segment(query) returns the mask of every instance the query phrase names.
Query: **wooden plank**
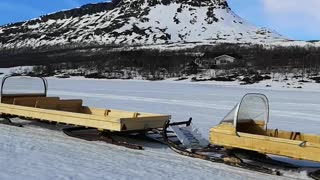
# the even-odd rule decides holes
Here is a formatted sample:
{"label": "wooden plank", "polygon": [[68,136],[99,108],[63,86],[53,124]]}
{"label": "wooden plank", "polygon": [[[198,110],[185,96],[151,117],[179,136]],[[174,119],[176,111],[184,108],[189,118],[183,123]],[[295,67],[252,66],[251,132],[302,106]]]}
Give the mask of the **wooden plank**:
{"label": "wooden plank", "polygon": [[162,128],[165,124],[171,117],[172,116],[166,115],[168,116],[164,115],[162,116],[151,116],[147,117],[129,118],[121,118],[120,121],[122,122],[120,123],[125,125],[128,131],[132,130],[141,129],[147,129]]}
{"label": "wooden plank", "polygon": [[82,112],[82,105],[83,101],[80,99],[72,99],[74,100],[70,99],[72,100],[60,100],[58,103],[58,110],[72,112],[78,112],[78,113]]}
{"label": "wooden plank", "polygon": [[121,125],[119,118],[104,117],[92,115],[77,113],[60,111],[56,110],[52,110],[36,108],[29,107],[4,104],[0,103],[0,112],[7,114],[33,119],[37,119],[66,124],[82,126],[115,131],[120,131]]}
{"label": "wooden plank", "polygon": [[58,109],[58,104],[60,100],[58,99],[38,99],[36,102],[35,108],[49,109],[56,110]]}
{"label": "wooden plank", "polygon": [[[260,153],[277,155],[289,157],[291,158],[307,160],[320,162],[320,143],[310,142],[305,142],[304,146],[300,146],[305,141],[298,140],[294,140],[283,138],[272,137],[263,135],[252,134],[240,132],[236,134],[234,128],[229,124],[221,124],[217,126],[210,129],[210,135],[209,139],[211,144],[219,145],[227,147],[237,148],[260,152]],[[310,136],[320,136],[314,135],[307,135]]]}
{"label": "wooden plank", "polygon": [[1,97],[1,103],[9,104],[13,104],[14,98],[15,97]]}
{"label": "wooden plank", "polygon": [[268,131],[267,129],[267,134],[272,137],[285,138],[283,139],[299,140],[304,141],[311,142],[315,143],[320,144],[320,136],[309,134],[308,134],[297,132],[286,131],[280,130],[269,129]]}
{"label": "wooden plank", "polygon": [[36,104],[35,107],[37,108],[48,109],[65,111],[72,112],[81,112],[82,106],[82,101],[81,99],[67,100],[61,100],[52,98],[52,99],[47,98],[43,98],[43,99],[40,98],[36,100]]}
{"label": "wooden plank", "polygon": [[[37,119],[66,124],[82,126],[108,130],[115,131],[143,130],[149,128],[161,128],[166,121],[170,119],[170,116],[159,115],[155,114],[147,114],[151,116],[149,116],[134,118],[131,117],[125,118],[127,114],[134,114],[134,112],[128,112],[116,110],[111,110],[111,112],[118,112],[117,116],[104,116],[93,114],[87,114],[81,113],[69,112],[57,110],[44,109],[22,106],[13,105],[0,103],[0,112],[6,114],[33,119]],[[125,129],[121,129],[124,125],[128,128]],[[126,112],[121,116],[120,112]],[[88,109],[94,110],[94,108],[90,108]]]}
{"label": "wooden plank", "polygon": [[81,111],[87,114],[92,114],[100,116],[120,117],[125,118],[131,118],[135,117],[135,114],[137,113],[139,114],[138,117],[143,117],[158,116],[162,116],[164,115],[148,113],[141,112],[132,112],[120,110],[108,109],[90,108],[91,107],[84,106]]}
{"label": "wooden plank", "polygon": [[36,106],[36,102],[39,100],[59,100],[59,97],[17,97],[19,98],[14,98],[13,104],[15,105],[26,106],[30,107],[34,107]]}

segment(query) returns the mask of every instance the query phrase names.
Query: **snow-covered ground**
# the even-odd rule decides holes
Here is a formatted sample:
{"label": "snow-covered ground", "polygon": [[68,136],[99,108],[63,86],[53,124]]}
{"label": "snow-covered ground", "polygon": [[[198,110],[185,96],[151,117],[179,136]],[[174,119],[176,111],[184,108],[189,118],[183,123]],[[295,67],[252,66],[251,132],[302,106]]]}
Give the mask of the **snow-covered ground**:
{"label": "snow-covered ground", "polygon": [[[106,144],[102,142],[89,142],[68,137],[53,127],[46,128],[36,126],[34,122],[23,128],[0,125],[0,159],[2,170],[0,174],[0,179],[278,179],[307,178],[306,173],[286,173],[286,177],[271,176],[227,166],[181,156],[174,153],[166,147],[161,145],[143,141],[136,142],[147,147],[144,151],[133,150]],[[61,96],[67,98],[83,98],[86,105],[98,107],[167,114],[171,114],[173,120],[178,121],[193,117],[194,123],[207,138],[209,128],[217,124],[226,114],[241,98],[245,94],[251,92],[265,93],[269,97],[271,107],[270,128],[275,128],[319,134],[320,120],[320,98],[317,86],[308,89],[278,88],[274,86],[267,88],[263,85],[241,86],[233,84],[219,84],[211,82],[205,83],[197,83],[166,81],[153,82],[141,81],[104,80],[64,79],[49,78],[49,96]],[[21,89],[24,84],[16,87]]]}

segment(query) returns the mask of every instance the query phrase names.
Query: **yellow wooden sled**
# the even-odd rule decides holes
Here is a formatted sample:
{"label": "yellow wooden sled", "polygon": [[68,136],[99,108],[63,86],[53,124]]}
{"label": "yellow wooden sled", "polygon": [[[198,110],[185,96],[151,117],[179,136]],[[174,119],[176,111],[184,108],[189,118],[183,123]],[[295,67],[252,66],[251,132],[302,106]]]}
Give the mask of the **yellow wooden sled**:
{"label": "yellow wooden sled", "polygon": [[[0,111],[1,117],[10,123],[12,123],[10,119],[16,117],[27,120],[46,121],[61,124],[72,125],[80,127],[98,129],[96,130],[102,131],[123,133],[136,132],[145,132],[157,128],[162,128],[166,122],[171,118],[169,115],[165,115],[137,112],[132,112],[119,110],[95,108],[83,106],[83,101],[80,99],[62,99],[59,97],[47,97],[47,91],[48,87],[46,79],[41,77],[11,76],[5,76],[2,81]],[[33,86],[35,84],[43,89],[34,89],[28,92],[25,89],[29,86]],[[13,87],[6,87],[10,85]]]}
{"label": "yellow wooden sled", "polygon": [[267,96],[260,94],[248,94],[243,97],[241,102],[222,120],[220,124],[210,129],[210,134],[209,136],[210,144],[219,145],[223,146],[228,149],[239,149],[257,152],[263,154],[269,154],[283,156],[296,159],[320,162],[320,135],[305,134],[300,132],[293,132],[276,129],[268,129],[267,126],[269,119],[269,106]]}
{"label": "yellow wooden sled", "polygon": [[47,97],[47,81],[43,78],[39,78],[42,82],[45,90],[41,93],[18,93],[12,94],[4,93],[5,82],[11,78],[18,78],[22,80],[20,81],[28,86],[28,80],[37,78],[14,76],[6,76],[3,80],[2,84],[1,95],[0,112],[2,116],[19,117],[31,120],[41,120],[72,125],[89,127],[101,130],[120,131],[129,131],[146,130],[163,127],[166,121],[170,119],[170,115],[163,115],[147,113],[123,111],[111,109],[102,109],[83,106],[83,101],[80,99],[73,99],[65,100],[58,97]]}

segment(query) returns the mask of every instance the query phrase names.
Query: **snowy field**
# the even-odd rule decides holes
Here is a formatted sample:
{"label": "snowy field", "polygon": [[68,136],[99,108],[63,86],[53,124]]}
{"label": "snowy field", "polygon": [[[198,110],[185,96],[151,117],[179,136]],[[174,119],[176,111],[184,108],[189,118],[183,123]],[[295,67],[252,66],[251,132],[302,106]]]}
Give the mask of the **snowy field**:
{"label": "snowy field", "polygon": [[[181,156],[174,153],[166,147],[161,145],[142,141],[135,142],[147,147],[144,151],[133,150],[106,144],[102,142],[89,142],[68,137],[54,127],[38,127],[35,123],[31,123],[22,128],[0,125],[0,160],[1,164],[0,179],[116,179],[290,179],[294,178],[307,179],[306,173],[286,173],[286,177],[277,177],[248,171],[236,168]],[[297,131],[319,134],[320,124],[320,87],[305,89],[290,89],[273,86],[269,89],[264,86],[238,86],[230,84],[196,83],[166,81],[158,82],[109,80],[59,79],[49,78],[49,95],[67,98],[83,98],[85,105],[106,108],[167,114],[171,114],[174,121],[186,120],[190,117],[194,118],[194,123],[207,138],[209,128],[217,124],[232,108],[241,98],[244,94],[252,92],[264,93],[269,97],[271,110],[271,114],[269,127]]]}

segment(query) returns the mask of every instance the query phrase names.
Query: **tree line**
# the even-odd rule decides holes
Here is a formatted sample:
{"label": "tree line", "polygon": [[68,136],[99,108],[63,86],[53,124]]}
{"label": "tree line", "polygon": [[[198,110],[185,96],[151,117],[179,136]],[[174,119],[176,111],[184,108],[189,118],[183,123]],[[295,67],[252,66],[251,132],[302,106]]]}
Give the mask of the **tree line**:
{"label": "tree line", "polygon": [[75,46],[71,48],[57,49],[57,48],[42,50],[21,50],[17,53],[14,51],[4,51],[0,52],[0,67],[7,67],[27,65],[36,65],[49,66],[56,69],[62,68],[62,65],[68,64],[67,68],[78,68],[80,67],[95,68],[100,71],[107,69],[120,69],[126,67],[134,67],[142,69],[145,71],[154,72],[160,69],[165,69],[169,72],[174,73],[181,72],[191,66],[194,59],[212,59],[218,56],[225,54],[235,57],[238,61],[233,65],[239,68],[245,68],[249,64],[255,68],[264,70],[284,67],[288,68],[310,68],[318,70],[320,66],[320,48],[316,47],[300,47],[296,46],[284,47],[265,47],[261,45],[248,45],[226,44],[218,44],[220,45],[196,46],[192,48],[176,50],[146,49],[132,48],[128,49],[110,45],[106,46],[97,45],[85,47],[79,47]]}

